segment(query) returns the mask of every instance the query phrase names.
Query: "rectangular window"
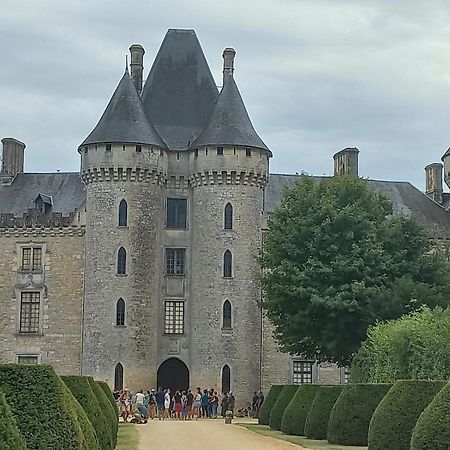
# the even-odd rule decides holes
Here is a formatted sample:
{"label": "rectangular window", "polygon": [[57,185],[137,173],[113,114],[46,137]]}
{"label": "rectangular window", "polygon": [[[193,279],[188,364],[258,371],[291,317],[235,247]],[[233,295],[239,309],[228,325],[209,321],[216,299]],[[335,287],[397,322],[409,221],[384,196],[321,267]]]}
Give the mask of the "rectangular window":
{"label": "rectangular window", "polygon": [[164,325],[165,334],[184,334],[184,301],[166,301],[165,304],[165,327]]}
{"label": "rectangular window", "polygon": [[251,149],[247,148],[246,149],[246,155],[247,157],[251,157]]}
{"label": "rectangular window", "polygon": [[170,275],[185,275],[185,249],[181,248],[171,248],[166,250],[166,273]]}
{"label": "rectangular window", "polygon": [[110,144],[106,144],[106,151],[111,151],[112,145]]}
{"label": "rectangular window", "polygon": [[40,292],[21,292],[20,319],[20,333],[38,333],[39,331],[40,300]]}
{"label": "rectangular window", "polygon": [[306,383],[311,384],[312,382],[312,372],[313,362],[309,361],[293,361],[293,384],[302,384]]}
{"label": "rectangular window", "polygon": [[167,228],[178,229],[186,229],[186,220],[187,200],[185,199],[167,198],[167,213],[166,224]]}
{"label": "rectangular window", "polygon": [[39,247],[35,248],[27,247],[23,247],[22,250],[22,270],[32,270],[36,271],[42,269],[42,249]]}
{"label": "rectangular window", "polygon": [[217,155],[223,155],[223,147],[217,147]]}
{"label": "rectangular window", "polygon": [[17,355],[17,363],[22,364],[38,364],[38,355]]}
{"label": "rectangular window", "polygon": [[142,146],[140,145],[136,145],[136,152],[142,152]]}
{"label": "rectangular window", "polygon": [[350,380],[350,369],[349,367],[345,367],[344,369],[343,367],[343,384],[348,384]]}

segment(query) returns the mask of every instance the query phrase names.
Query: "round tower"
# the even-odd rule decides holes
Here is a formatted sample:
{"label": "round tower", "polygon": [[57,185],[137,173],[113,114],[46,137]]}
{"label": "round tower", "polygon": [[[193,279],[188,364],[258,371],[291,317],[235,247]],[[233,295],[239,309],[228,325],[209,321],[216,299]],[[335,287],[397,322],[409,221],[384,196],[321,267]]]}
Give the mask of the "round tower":
{"label": "round tower", "polygon": [[81,156],[81,175],[87,187],[86,206],[86,259],[82,373],[99,379],[107,380],[113,388],[150,386],[156,382],[152,377],[157,350],[157,316],[153,312],[157,307],[157,300],[160,268],[159,236],[162,225],[162,196],[161,191],[167,172],[167,158],[166,145],[146,117],[138,93],[127,69],[98,124],[78,149]]}
{"label": "round tower", "polygon": [[224,52],[224,84],[211,115],[205,128],[190,148],[190,183],[192,187],[192,209],[191,216],[193,239],[191,262],[192,280],[190,320],[193,332],[191,338],[191,369],[193,385],[216,387],[221,391],[233,390],[239,404],[245,404],[254,390],[260,387],[261,312],[260,307],[261,294],[259,286],[260,268],[257,258],[261,243],[261,217],[263,205],[263,189],[268,180],[270,151],[254,130],[233,76],[235,50],[228,48]]}

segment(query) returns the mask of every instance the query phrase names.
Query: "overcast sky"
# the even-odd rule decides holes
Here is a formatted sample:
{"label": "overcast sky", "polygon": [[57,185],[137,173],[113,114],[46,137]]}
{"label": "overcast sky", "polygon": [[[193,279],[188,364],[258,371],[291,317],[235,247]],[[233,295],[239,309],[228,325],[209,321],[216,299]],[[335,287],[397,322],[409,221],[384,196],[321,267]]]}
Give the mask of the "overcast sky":
{"label": "overcast sky", "polygon": [[141,43],[146,51],[144,62],[146,75],[168,28],[192,28],[196,31],[217,84],[221,84],[222,50],[230,45],[236,49],[235,77],[256,130],[273,152],[271,173],[307,172],[315,175],[332,174],[332,154],[347,146],[360,148],[360,175],[374,179],[407,180],[423,189],[425,165],[439,160],[450,144],[450,1],[338,0],[229,0],[222,2],[199,0],[167,1],[1,0],[0,55],[2,66],[0,73],[0,136],[18,138],[26,143],[26,172],[78,171],[79,157],[76,149],[96,124],[123,73],[126,54],[131,43]]}

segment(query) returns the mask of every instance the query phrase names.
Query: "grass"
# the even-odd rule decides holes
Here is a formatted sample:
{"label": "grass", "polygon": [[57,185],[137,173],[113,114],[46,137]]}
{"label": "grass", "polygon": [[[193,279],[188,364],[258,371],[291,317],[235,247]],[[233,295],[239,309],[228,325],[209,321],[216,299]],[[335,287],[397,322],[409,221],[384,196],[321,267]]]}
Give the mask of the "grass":
{"label": "grass", "polygon": [[342,446],[334,444],[330,444],[325,440],[314,440],[304,437],[287,435],[279,431],[274,430],[267,426],[255,424],[251,424],[239,423],[238,425],[248,429],[249,430],[262,435],[289,442],[304,447],[305,449],[316,450],[367,450],[367,447],[353,446]]}
{"label": "grass", "polygon": [[118,440],[116,450],[137,450],[139,441],[139,437],[137,427],[135,424],[119,422],[119,426],[118,435]]}

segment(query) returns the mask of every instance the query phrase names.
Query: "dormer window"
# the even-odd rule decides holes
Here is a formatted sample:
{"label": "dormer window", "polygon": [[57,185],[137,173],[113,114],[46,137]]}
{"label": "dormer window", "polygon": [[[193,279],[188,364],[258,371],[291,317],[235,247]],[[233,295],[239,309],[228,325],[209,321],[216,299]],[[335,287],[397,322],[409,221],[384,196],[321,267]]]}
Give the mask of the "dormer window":
{"label": "dormer window", "polygon": [[223,155],[223,147],[217,147],[217,155]]}
{"label": "dormer window", "polygon": [[106,144],[106,151],[111,151],[112,146],[110,145],[112,144]]}
{"label": "dormer window", "polygon": [[52,196],[40,193],[36,198],[34,201],[36,209],[42,213],[43,214],[47,215],[51,214],[53,205],[53,201]]}
{"label": "dormer window", "polygon": [[141,151],[142,153],[142,146],[140,145],[136,145],[136,152],[140,153]]}

